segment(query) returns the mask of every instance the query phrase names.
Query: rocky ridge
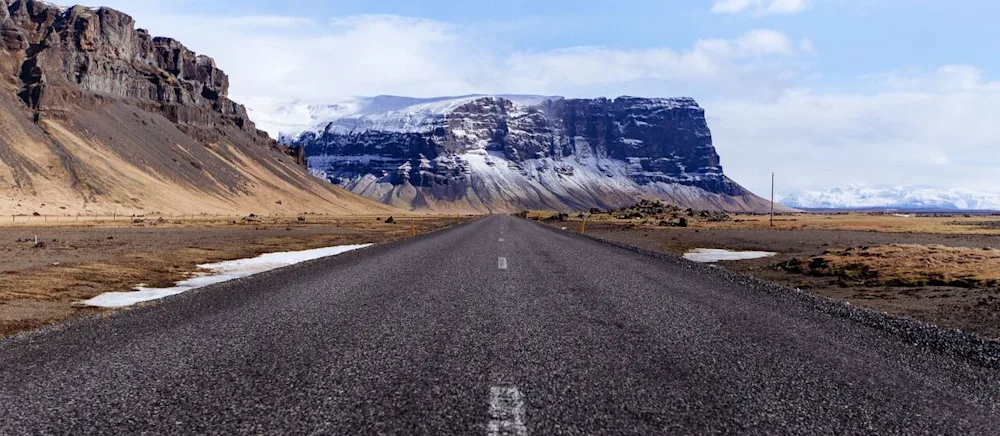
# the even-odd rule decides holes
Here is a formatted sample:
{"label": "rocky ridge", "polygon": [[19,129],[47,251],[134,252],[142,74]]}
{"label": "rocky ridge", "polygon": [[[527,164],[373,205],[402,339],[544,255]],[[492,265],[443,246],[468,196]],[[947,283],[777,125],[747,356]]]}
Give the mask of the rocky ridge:
{"label": "rocky ridge", "polygon": [[486,212],[507,212],[525,209],[586,210],[592,207],[615,208],[631,205],[643,198],[657,198],[688,207],[734,211],[763,211],[768,204],[724,175],[703,110],[692,98],[622,98],[572,99],[532,96],[468,96],[452,98],[420,99],[377,97],[291,110],[324,114],[307,122],[272,127],[281,133],[281,142],[303,147],[312,171],[338,185],[389,204],[416,209],[468,208]]}
{"label": "rocky ridge", "polygon": [[2,14],[3,48],[21,65],[16,75],[22,86],[19,96],[35,114],[55,116],[75,105],[100,105],[99,97],[115,97],[141,101],[146,109],[155,110],[201,140],[208,142],[217,141],[219,135],[210,128],[219,117],[241,130],[257,143],[277,146],[266,133],[256,129],[243,106],[228,99],[229,78],[210,57],[196,54],[172,38],[153,37],[145,30],[136,28],[133,18],[114,9],[77,6],[64,9],[44,2],[28,0],[6,0],[9,4],[6,18]]}
{"label": "rocky ridge", "polygon": [[[229,79],[212,58],[194,53],[175,39],[151,36],[146,30],[136,28],[133,17],[113,9],[78,6],[64,8],[36,0],[3,0],[0,15],[0,126],[8,135],[0,140],[0,175],[7,204],[0,202],[0,210],[25,211],[35,197],[55,196],[48,203],[62,203],[65,210],[88,210],[112,207],[141,210],[167,210],[184,206],[176,198],[190,198],[195,209],[241,210],[252,204],[258,212],[282,204],[338,209],[331,203],[371,203],[315,181],[306,171],[303,150],[278,144],[250,120],[244,106],[229,99]],[[58,165],[39,165],[39,160],[58,160]],[[158,191],[173,191],[173,199]]]}

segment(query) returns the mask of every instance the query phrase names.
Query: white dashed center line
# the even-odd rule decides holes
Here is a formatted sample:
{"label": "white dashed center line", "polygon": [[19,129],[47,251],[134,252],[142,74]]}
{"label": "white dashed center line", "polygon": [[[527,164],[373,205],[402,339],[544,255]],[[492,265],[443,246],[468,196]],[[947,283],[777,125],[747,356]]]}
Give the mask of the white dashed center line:
{"label": "white dashed center line", "polygon": [[524,436],[528,434],[525,422],[525,410],[523,394],[515,387],[492,387],[490,391],[489,410],[490,418],[487,435],[492,436],[509,435]]}
{"label": "white dashed center line", "polygon": [[502,270],[506,270],[508,267],[507,263],[507,259],[504,257],[499,257],[498,262],[498,268]]}
{"label": "white dashed center line", "polygon": [[503,243],[504,242],[504,238],[499,238],[499,242]]}

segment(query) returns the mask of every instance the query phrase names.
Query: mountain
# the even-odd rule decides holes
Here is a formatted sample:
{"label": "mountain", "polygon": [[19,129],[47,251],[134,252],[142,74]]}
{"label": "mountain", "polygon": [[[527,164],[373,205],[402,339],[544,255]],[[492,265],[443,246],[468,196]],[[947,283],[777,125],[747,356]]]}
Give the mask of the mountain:
{"label": "mountain", "polygon": [[251,101],[251,116],[290,146],[302,147],[313,173],[347,189],[394,206],[417,209],[503,212],[526,209],[583,210],[594,207],[613,208],[630,205],[643,198],[659,198],[687,207],[733,211],[765,211],[770,205],[724,175],[702,108],[692,99],[623,97],[590,99],[513,95],[472,95],[468,96],[425,99],[386,96],[348,99],[326,104],[271,101]]}
{"label": "mountain", "polygon": [[177,213],[291,213],[310,212],[345,213],[389,210],[386,206],[334,187],[308,174],[301,150],[280,145],[250,122],[244,107],[228,98],[229,79],[211,58],[193,53],[176,40],[151,36],[147,31],[135,28],[132,17],[110,8],[60,7],[34,0],[0,0],[0,214],[47,214],[172,212]]}
{"label": "mountain", "polygon": [[781,203],[792,208],[831,209],[870,209],[874,208],[912,210],[1000,210],[1000,193],[992,193],[963,189],[938,189],[907,186],[887,187],[871,187],[863,185],[848,185],[823,191],[803,191],[782,199]]}

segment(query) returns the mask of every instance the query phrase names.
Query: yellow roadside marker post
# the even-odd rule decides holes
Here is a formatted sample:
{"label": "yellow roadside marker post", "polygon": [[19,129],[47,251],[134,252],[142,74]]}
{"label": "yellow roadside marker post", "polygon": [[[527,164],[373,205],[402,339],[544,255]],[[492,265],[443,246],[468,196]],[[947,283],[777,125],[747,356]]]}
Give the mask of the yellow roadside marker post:
{"label": "yellow roadside marker post", "polygon": [[416,236],[416,231],[414,218],[411,217],[411,236]]}
{"label": "yellow roadside marker post", "polygon": [[587,217],[585,214],[583,217],[582,223],[581,221],[580,232],[581,234],[585,234],[586,229]]}

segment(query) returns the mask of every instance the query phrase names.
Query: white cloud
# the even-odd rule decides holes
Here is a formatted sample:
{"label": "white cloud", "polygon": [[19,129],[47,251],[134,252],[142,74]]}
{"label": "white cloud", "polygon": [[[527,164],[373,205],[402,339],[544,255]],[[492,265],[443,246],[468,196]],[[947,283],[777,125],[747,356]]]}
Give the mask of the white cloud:
{"label": "white cloud", "polygon": [[997,91],[998,83],[984,83],[983,72],[978,68],[967,65],[946,65],[928,73],[918,69],[913,69],[882,74],[868,75],[886,88],[896,90],[932,90],[942,92],[963,92]]}
{"label": "white cloud", "polygon": [[616,91],[620,93],[670,95],[691,85],[725,88],[741,94],[775,94],[787,79],[795,75],[798,67],[785,63],[804,50],[788,36],[772,30],[752,30],[731,39],[701,39],[687,48],[662,47],[622,48],[587,46],[538,51],[498,51],[492,41],[479,41],[476,30],[433,20],[386,15],[360,15],[321,21],[298,17],[276,16],[212,17],[178,16],[156,6],[155,0],[146,0],[145,7],[130,6],[140,26],[148,27],[152,33],[172,36],[199,52],[215,57],[219,66],[230,74],[234,96],[320,99],[346,96],[387,94],[425,96],[508,92],[592,96]]}
{"label": "white cloud", "polygon": [[579,47],[534,53],[514,53],[504,60],[500,67],[502,80],[487,85],[499,89],[548,94],[562,94],[563,90],[576,89],[590,85],[618,84],[641,81],[654,81],[684,83],[713,83],[739,81],[739,76],[748,77],[762,65],[753,62],[763,58],[793,56],[799,51],[785,34],[769,30],[753,30],[733,39],[705,39],[696,42],[693,47],[685,51],[679,51],[669,48],[627,49],[614,49],[599,47]]}
{"label": "white cloud", "polygon": [[771,170],[779,173],[779,192],[786,194],[804,189],[820,189],[852,183],[865,183],[876,186],[906,184],[1000,192],[1000,180],[995,175],[1000,166],[1000,91],[999,83],[982,81],[980,71],[968,66],[948,66],[929,73],[898,73],[866,78],[880,85],[890,82],[894,85],[884,91],[872,94],[787,90],[775,101],[723,100],[706,103],[716,143],[728,174],[757,192],[767,191]]}
{"label": "white cloud", "polygon": [[760,16],[766,15],[783,14],[797,14],[807,9],[809,5],[808,0],[716,0],[711,9],[713,13],[723,13],[730,14],[748,11]]}
{"label": "white cloud", "polygon": [[781,200],[783,204],[798,208],[880,208],[884,207],[901,208],[928,208],[988,210],[1000,210],[1000,193],[957,188],[943,189],[904,185],[898,186],[875,187],[862,184],[850,184],[820,191],[806,190]]}
{"label": "white cloud", "polygon": [[752,30],[733,40],[715,39],[702,40],[696,43],[696,48],[708,52],[729,57],[747,57],[771,55],[791,55],[796,51],[790,39],[785,35],[779,32],[771,30]]}

